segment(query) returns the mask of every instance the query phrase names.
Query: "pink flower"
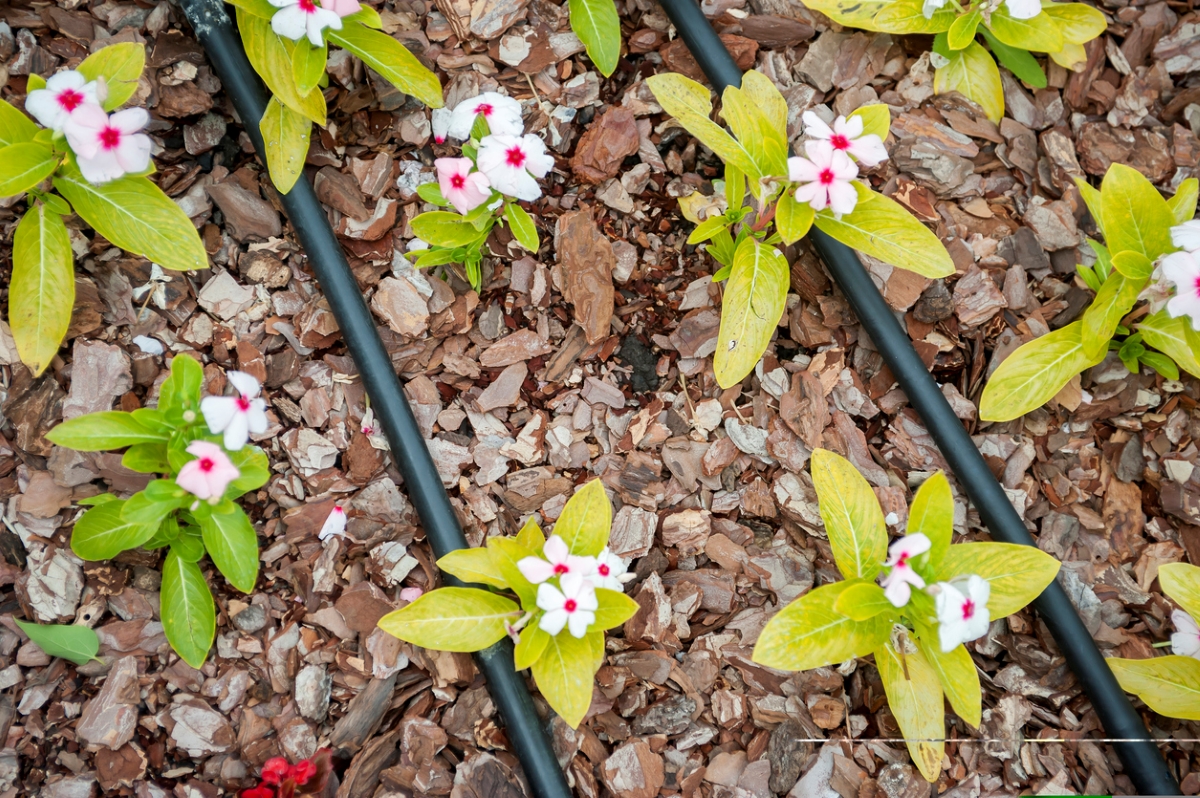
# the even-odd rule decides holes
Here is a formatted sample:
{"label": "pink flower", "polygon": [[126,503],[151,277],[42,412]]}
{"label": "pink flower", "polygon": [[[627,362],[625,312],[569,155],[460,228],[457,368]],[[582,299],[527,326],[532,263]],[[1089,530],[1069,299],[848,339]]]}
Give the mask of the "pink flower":
{"label": "pink flower", "polygon": [[1171,619],[1177,631],[1171,636],[1171,644],[1172,652],[1177,655],[1200,658],[1200,627],[1188,613],[1180,609],[1172,611]]}
{"label": "pink flower", "polygon": [[594,558],[571,555],[565,542],[560,536],[553,535],[546,542],[543,551],[544,558],[532,556],[521,559],[517,564],[519,570],[532,584],[539,584],[555,577],[562,577],[573,574],[582,577],[586,576],[593,571],[595,562]]}
{"label": "pink flower", "polygon": [[477,159],[478,168],[486,175],[492,187],[501,193],[527,201],[536,200],[541,194],[541,190],[535,178],[542,178],[554,167],[554,158],[546,153],[544,142],[535,135],[529,134],[520,137],[494,134],[486,137],[481,141]]}
{"label": "pink flower", "polygon": [[338,535],[344,535],[347,525],[347,517],[344,509],[338,505],[334,505],[318,534],[319,540],[324,541],[333,536]]}
{"label": "pink flower", "polygon": [[200,409],[213,435],[224,431],[224,443],[226,448],[232,451],[240,450],[248,441],[250,433],[260,434],[265,433],[268,427],[268,420],[265,413],[266,403],[259,395],[261,387],[257,380],[250,375],[239,371],[231,371],[226,374],[229,381],[239,393],[238,397],[215,396],[205,397],[201,402]]}
{"label": "pink flower", "polygon": [[858,175],[858,168],[844,151],[836,150],[830,142],[818,139],[806,142],[805,147],[808,158],[794,157],[788,159],[789,179],[802,184],[795,191],[795,199],[799,202],[808,202],[816,212],[828,207],[837,217],[852,212],[857,202],[857,193],[851,181]]}
{"label": "pink flower", "polygon": [[355,13],[361,10],[361,5],[359,0],[321,0],[321,6],[326,9],[332,11],[341,17],[345,17]]}
{"label": "pink flower", "polygon": [[931,542],[927,536],[921,533],[915,533],[900,538],[889,546],[889,559],[883,564],[892,569],[881,582],[887,598],[895,607],[904,607],[911,598],[911,587],[925,588],[924,579],[912,568],[912,560],[931,549]]}
{"label": "pink flower", "polygon": [[432,130],[435,141],[439,144],[444,143],[447,137],[453,116],[453,111],[445,107],[432,110],[431,119]]}
{"label": "pink flower", "polygon": [[881,138],[876,134],[863,135],[863,121],[861,117],[853,116],[849,118],[838,116],[834,121],[832,128],[828,125],[813,111],[805,111],[802,117],[806,133],[811,139],[828,141],[835,151],[842,151],[868,166],[875,166],[888,158],[888,154]]}
{"label": "pink flower", "polygon": [[106,85],[102,80],[89,82],[81,73],[71,70],[56,73],[47,80],[45,88],[29,92],[25,102],[26,110],[45,127],[61,133],[68,120],[74,112],[86,105],[100,105],[107,96]]}
{"label": "pink flower", "polygon": [[460,213],[465,214],[487,201],[492,196],[487,176],[480,172],[470,172],[474,165],[469,158],[440,158],[435,160],[434,164],[437,171],[439,184],[443,197],[451,203]]}
{"label": "pink flower", "polygon": [[313,47],[321,47],[324,42],[322,32],[328,28],[339,30],[343,27],[341,17],[336,11],[318,6],[314,0],[268,0],[272,5],[279,9],[271,18],[271,29],[278,35],[296,41],[306,36]]}
{"label": "pink flower", "polygon": [[149,114],[143,108],[131,108],[108,115],[99,105],[85,104],[74,111],[65,124],[64,130],[69,144],[77,157],[78,166],[85,179],[94,184],[102,184],[116,179],[130,172],[141,172],[149,166],[152,145],[149,137],[139,132],[149,123]]}
{"label": "pink flower", "polygon": [[943,652],[948,653],[961,644],[981,637],[987,633],[990,621],[987,603],[990,596],[990,583],[975,574],[963,579],[957,579],[953,583],[943,582],[930,587],[928,592],[935,596],[935,603],[939,624],[939,640]]}
{"label": "pink flower", "polygon": [[400,592],[400,599],[407,602],[412,602],[419,598],[424,592],[422,588],[418,587],[408,587],[402,589]]}
{"label": "pink flower", "polygon": [[524,132],[521,106],[515,99],[493,92],[487,92],[461,102],[455,107],[449,119],[447,132],[450,137],[462,140],[469,138],[477,116],[482,115],[488,123],[489,133],[496,135],[519,136]]}
{"label": "pink flower", "polygon": [[176,480],[178,485],[201,499],[219,499],[224,493],[229,484],[240,476],[239,470],[230,460],[227,454],[215,443],[198,440],[189,444],[186,451],[196,457],[181,468]]}
{"label": "pink flower", "polygon": [[1193,329],[1200,330],[1200,256],[1200,252],[1174,252],[1161,259],[1162,276],[1175,286],[1175,295],[1167,303],[1167,311],[1172,317],[1189,316]]}
{"label": "pink flower", "polygon": [[561,581],[561,590],[546,582],[539,585],[537,596],[537,606],[545,612],[539,621],[539,628],[551,635],[557,635],[566,625],[574,638],[584,638],[588,629],[595,621],[595,610],[599,607],[593,584],[578,574],[566,574]]}
{"label": "pink flower", "polygon": [[606,548],[596,557],[594,570],[588,575],[597,587],[623,592],[624,588],[624,583],[633,579],[634,575],[626,573],[627,567],[622,559]]}

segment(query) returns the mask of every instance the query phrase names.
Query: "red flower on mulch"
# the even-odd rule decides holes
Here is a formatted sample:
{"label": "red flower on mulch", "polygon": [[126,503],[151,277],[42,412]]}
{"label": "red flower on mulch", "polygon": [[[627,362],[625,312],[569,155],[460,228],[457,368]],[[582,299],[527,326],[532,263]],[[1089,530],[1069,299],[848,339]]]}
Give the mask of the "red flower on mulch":
{"label": "red flower on mulch", "polygon": [[292,798],[296,795],[323,795],[326,791],[332,776],[331,753],[330,749],[321,749],[312,758],[303,760],[293,765],[283,757],[275,757],[266,761],[262,768],[260,785],[242,791],[241,798]]}

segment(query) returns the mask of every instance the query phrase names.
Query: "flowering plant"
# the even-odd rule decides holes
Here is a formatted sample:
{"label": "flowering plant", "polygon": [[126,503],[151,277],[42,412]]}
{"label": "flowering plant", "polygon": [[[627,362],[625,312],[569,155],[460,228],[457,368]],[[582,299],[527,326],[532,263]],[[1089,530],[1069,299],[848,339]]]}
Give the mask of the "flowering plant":
{"label": "flowering plant", "polygon": [[[869,0],[808,0],[805,5],[848,27],[897,34],[935,34],[931,59],[935,69],[934,89],[939,93],[958,91],[979,104],[993,122],[999,123],[1004,114],[1004,95],[997,60],[1021,80],[1036,88],[1046,88],[1048,78],[1031,52],[1045,53],[1055,62],[1068,69],[1081,69],[1088,59],[1083,45],[1099,36],[1106,28],[1105,15],[1084,3],[1057,3],[1044,0]],[[975,39],[980,35],[996,59]]]}
{"label": "flowering plant", "polygon": [[535,681],[550,706],[574,729],[581,722],[591,705],[593,677],[604,660],[604,631],[622,624],[636,613],[639,605],[621,591],[627,576],[624,562],[607,550],[612,518],[611,506],[600,481],[595,479],[576,492],[565,505],[548,541],[532,517],[515,537],[490,537],[485,547],[457,550],[438,560],[441,570],[465,582],[487,585],[489,589],[449,587],[433,590],[379,620],[379,628],[405,641],[429,649],[463,652],[479,651],[509,636],[516,641],[514,660],[518,669],[531,668]]}
{"label": "flowering plant", "polygon": [[215,635],[215,604],[199,563],[206,553],[233,586],[248,594],[254,587],[258,573],[258,539],[249,518],[234,500],[264,485],[270,476],[268,459],[261,449],[246,444],[251,433],[264,433],[269,426],[256,379],[240,372],[226,373],[238,395],[201,397],[205,373],[199,363],[188,355],[174,356],[168,378],[162,383],[157,408],[91,413],[62,422],[46,435],[51,442],[78,451],[91,452],[125,448],[121,465],[139,473],[168,475],[154,480],[125,500],[107,492],[79,503],[92,506],[73,525],[71,548],[84,561],[106,560],[133,548],[167,549],[161,588],[161,615],[166,639],[187,663],[198,669],[204,662]]}
{"label": "flowering plant", "polygon": [[169,269],[185,270],[207,268],[207,255],[196,229],[185,213],[147,177],[155,171],[150,159],[152,140],[141,131],[150,120],[145,109],[136,107],[110,113],[131,99],[144,66],[144,48],[141,44],[125,43],[108,46],[87,57],[75,70],[61,71],[46,80],[35,74],[28,77],[25,109],[41,127],[15,107],[0,99],[0,198],[26,194],[27,209],[17,225],[13,241],[13,268],[9,294],[9,321],[20,358],[37,377],[49,366],[68,330],[75,297],[74,256],[64,217],[76,213],[109,242]]}
{"label": "flowering plant", "polygon": [[941,471],[925,481],[915,494],[908,516],[907,534],[888,546],[885,518],[870,485],[847,460],[827,450],[815,450],[812,457],[812,475],[822,518],[836,564],[846,580],[818,587],[790,603],[770,619],[756,643],[752,659],[759,664],[786,670],[804,670],[839,663],[872,654],[893,714],[916,765],[927,780],[934,783],[940,774],[944,745],[944,696],[961,719],[977,728],[981,719],[981,688],[975,666],[964,643],[986,635],[990,622],[1017,612],[1045,589],[1058,573],[1059,562],[1032,546],[985,542],[952,545],[954,504],[949,482]]}
{"label": "flowering plant", "polygon": [[1200,568],[1186,563],[1169,563],[1159,567],[1158,579],[1163,592],[1181,607],[1172,612],[1171,619],[1176,630],[1168,644],[1172,650],[1172,655],[1142,659],[1108,658],[1107,662],[1124,690],[1137,695],[1154,711],[1167,716],[1187,720],[1200,720],[1200,693],[1196,690],[1200,682],[1200,628],[1196,620],[1200,615]]}
{"label": "flowering plant", "polygon": [[813,225],[835,239],[885,262],[935,279],[954,273],[953,261],[937,237],[897,203],[857,179],[861,167],[871,168],[888,157],[883,142],[890,128],[890,111],[884,103],[865,106],[828,124],[812,111],[803,115],[807,136],[803,156],[788,158],[787,103],[770,79],[755,70],[745,73],[741,87],[727,87],[722,96],[722,114],[732,133],[712,121],[708,88],[679,74],[654,75],[646,80],[660,106],[725,162],[724,199],[727,210],[700,214],[714,203],[697,192],[680,200],[684,216],[698,225],[688,238],[688,244],[706,243],[706,250],[722,267],[713,276],[714,282],[727,280],[714,365],[717,382],[726,389],[745,378],[763,355],[782,316],[790,283],[790,269],[777,244],[792,244],[807,234]]}
{"label": "flowering plant", "polygon": [[[1022,345],[999,365],[982,393],[979,412],[985,421],[1007,421],[1020,416],[1052,399],[1074,376],[1101,362],[1113,350],[1133,374],[1146,365],[1168,379],[1179,379],[1179,368],[1200,378],[1200,220],[1194,220],[1200,184],[1195,177],[1182,182],[1171,200],[1166,200],[1146,177],[1130,167],[1114,163],[1105,174],[1099,191],[1079,177],[1076,181],[1088,209],[1107,244],[1088,239],[1096,258],[1094,266],[1078,266],[1079,278],[1097,294],[1081,319]],[[1145,300],[1147,313],[1135,312],[1135,306]]]}
{"label": "flowering plant", "polygon": [[333,771],[331,749],[325,748],[319,750],[310,758],[291,764],[283,757],[271,757],[262,766],[260,784],[255,787],[243,790],[239,798],[293,798],[297,795],[312,795],[321,798],[331,798],[337,792],[338,780]]}
{"label": "flowering plant", "polygon": [[461,157],[444,157],[434,160],[438,180],[418,186],[418,194],[427,202],[440,207],[454,207],[454,211],[431,211],[418,215],[411,223],[417,238],[412,244],[417,268],[454,263],[463,263],[468,279],[477,292],[482,289],[481,265],[485,243],[494,225],[503,219],[520,245],[536,254],[540,243],[534,220],[517,202],[538,200],[542,192],[536,178],[544,178],[555,164],[538,135],[525,133],[520,104],[514,99],[491,91],[460,102],[452,111],[445,109],[434,110],[433,133],[439,145],[449,138],[464,140]]}
{"label": "flowering plant", "polygon": [[275,186],[283,193],[289,192],[302,172],[310,142],[311,123],[326,125],[326,103],[322,89],[328,85],[326,67],[330,42],[345,49],[401,91],[434,108],[442,107],[441,85],[436,76],[393,37],[381,31],[383,24],[378,12],[356,0],[226,0],[235,7],[238,27],[250,63],[273,94],[258,125],[266,146],[268,171]]}

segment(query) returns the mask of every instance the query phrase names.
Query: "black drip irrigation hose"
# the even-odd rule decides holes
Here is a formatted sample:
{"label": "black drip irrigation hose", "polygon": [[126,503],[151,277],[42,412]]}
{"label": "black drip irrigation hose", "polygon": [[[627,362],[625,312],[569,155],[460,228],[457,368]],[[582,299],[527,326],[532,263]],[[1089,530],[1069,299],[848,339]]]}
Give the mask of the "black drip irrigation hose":
{"label": "black drip irrigation hose", "polygon": [[[1027,528],[913,347],[909,337],[867,273],[854,250],[814,227],[808,237],[912,404],[996,541],[1036,546]],[[1112,743],[1136,789],[1143,795],[1179,795],[1180,788],[1135,710],[1115,678],[1060,584],[1055,580],[1033,603],[1086,693],[1109,738],[1122,741]],[[694,0],[659,0],[671,21],[718,94],[727,86],[740,86],[742,73]]]}
{"label": "black drip irrigation hose", "polygon": [[[388,354],[375,327],[372,316],[327,217],[307,179],[299,179],[289,193],[281,196],[283,206],[335,317],[385,435],[428,540],[438,557],[468,545]],[[548,730],[539,718],[526,683],[514,668],[512,643],[507,639],[475,654],[475,661],[484,675],[513,749],[536,796],[543,798],[570,798],[571,792],[550,743]],[[245,53],[222,0],[181,0],[181,5],[259,155],[265,161],[264,144],[258,124],[266,108],[268,98]],[[461,584],[449,575],[443,575],[446,584]]]}

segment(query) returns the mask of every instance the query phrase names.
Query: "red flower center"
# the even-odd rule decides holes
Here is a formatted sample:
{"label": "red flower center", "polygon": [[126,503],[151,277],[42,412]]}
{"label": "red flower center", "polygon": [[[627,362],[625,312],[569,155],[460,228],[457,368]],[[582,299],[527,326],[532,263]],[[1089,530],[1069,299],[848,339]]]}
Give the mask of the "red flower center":
{"label": "red flower center", "polygon": [[308,14],[313,14],[318,9],[313,0],[299,0],[298,4],[301,10]]}
{"label": "red flower center", "polygon": [[243,412],[248,412],[251,406],[251,401],[243,396],[239,396],[236,400],[236,404],[239,411]]}
{"label": "red flower center", "polygon": [[465,179],[461,174],[456,174],[451,177],[450,183],[452,187],[456,189],[461,189],[465,187]]}
{"label": "red flower center", "polygon": [[848,150],[850,145],[850,141],[848,137],[842,134],[835,134],[830,137],[830,142],[833,148],[837,150]]}
{"label": "red flower center", "polygon": [[68,112],[72,112],[83,103],[85,98],[81,93],[73,89],[66,89],[58,94],[57,100],[61,107]]}
{"label": "red flower center", "polygon": [[488,103],[480,103],[475,110],[476,114],[482,114],[485,118],[490,117],[494,110],[494,107]]}
{"label": "red flower center", "polygon": [[1200,276],[1196,276],[1194,283],[1194,290],[1197,297],[1200,297]]}
{"label": "red flower center", "polygon": [[103,148],[107,150],[115,149],[120,143],[122,134],[121,131],[110,126],[107,126],[100,131],[99,136],[100,143]]}
{"label": "red flower center", "polygon": [[575,599],[567,599],[564,605],[564,609],[569,613],[575,612],[578,606]]}
{"label": "red flower center", "polygon": [[824,186],[829,186],[833,184],[835,179],[833,171],[829,168],[825,168],[819,173],[818,178],[819,183]]}
{"label": "red flower center", "polygon": [[901,553],[896,563],[896,567],[905,567],[907,563],[910,556],[907,552]]}
{"label": "red flower center", "polygon": [[506,157],[507,164],[513,167],[522,167],[526,159],[525,153],[518,147],[513,147],[507,150]]}
{"label": "red flower center", "polygon": [[564,563],[559,563],[554,565],[554,571],[555,575],[560,576],[569,572],[569,567]]}
{"label": "red flower center", "polygon": [[610,573],[610,567],[606,564],[600,564],[597,569],[598,573],[602,576],[607,577]]}
{"label": "red flower center", "polygon": [[215,463],[210,457],[204,457],[199,460],[199,466],[201,470],[206,473],[211,472],[215,467]]}
{"label": "red flower center", "polygon": [[963,620],[970,620],[973,616],[975,612],[975,603],[972,599],[967,599],[963,602],[962,611]]}

